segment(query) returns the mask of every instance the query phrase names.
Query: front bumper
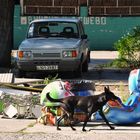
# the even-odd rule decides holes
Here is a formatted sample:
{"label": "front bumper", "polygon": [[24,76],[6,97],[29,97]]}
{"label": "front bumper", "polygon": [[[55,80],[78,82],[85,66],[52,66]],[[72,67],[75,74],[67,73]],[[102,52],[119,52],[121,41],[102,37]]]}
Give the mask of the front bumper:
{"label": "front bumper", "polygon": [[[78,69],[80,62],[80,60],[76,59],[72,60],[50,60],[44,61],[46,60],[33,61],[27,60],[29,61],[23,61],[23,60],[21,61],[17,60],[17,63],[18,69],[25,71],[33,72],[38,71],[60,71],[58,72],[69,71],[74,71]],[[52,70],[54,69],[48,70],[38,70],[37,67],[38,66],[58,66],[58,69],[56,70],[57,69]]]}

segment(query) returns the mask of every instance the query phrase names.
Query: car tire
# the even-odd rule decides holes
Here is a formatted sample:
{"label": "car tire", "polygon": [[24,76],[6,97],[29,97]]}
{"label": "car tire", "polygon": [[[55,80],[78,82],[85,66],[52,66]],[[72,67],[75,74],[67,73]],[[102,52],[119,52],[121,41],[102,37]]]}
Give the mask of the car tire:
{"label": "car tire", "polygon": [[90,63],[91,59],[90,58],[90,52],[89,50],[87,55],[88,59],[88,63]]}
{"label": "car tire", "polygon": [[88,72],[88,58],[86,58],[86,59],[82,65],[82,71],[84,72]]}
{"label": "car tire", "polygon": [[22,70],[19,70],[18,68],[17,77],[20,78],[25,77],[26,76],[26,72]]}
{"label": "car tire", "polygon": [[82,77],[82,63],[80,63],[79,66],[76,71],[73,72],[74,76],[74,77],[78,78],[76,77]]}

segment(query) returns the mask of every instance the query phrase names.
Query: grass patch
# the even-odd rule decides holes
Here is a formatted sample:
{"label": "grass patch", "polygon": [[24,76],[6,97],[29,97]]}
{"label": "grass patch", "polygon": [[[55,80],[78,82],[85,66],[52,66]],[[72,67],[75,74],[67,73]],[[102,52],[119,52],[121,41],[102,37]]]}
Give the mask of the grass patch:
{"label": "grass patch", "polygon": [[33,126],[37,123],[35,122],[33,123],[31,123],[26,127],[18,131],[18,133],[25,133],[27,132],[23,132],[28,128],[35,127]]}
{"label": "grass patch", "polygon": [[31,127],[35,127],[33,126],[37,123],[35,122],[30,124],[26,127],[28,128]]}

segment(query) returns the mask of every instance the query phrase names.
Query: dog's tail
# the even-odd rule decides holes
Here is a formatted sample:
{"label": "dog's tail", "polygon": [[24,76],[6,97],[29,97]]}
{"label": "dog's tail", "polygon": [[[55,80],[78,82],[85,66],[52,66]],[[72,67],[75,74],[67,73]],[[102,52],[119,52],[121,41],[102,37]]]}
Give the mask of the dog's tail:
{"label": "dog's tail", "polygon": [[46,96],[47,99],[52,102],[61,102],[62,104],[62,100],[60,99],[55,99],[50,96],[50,93],[47,93]]}

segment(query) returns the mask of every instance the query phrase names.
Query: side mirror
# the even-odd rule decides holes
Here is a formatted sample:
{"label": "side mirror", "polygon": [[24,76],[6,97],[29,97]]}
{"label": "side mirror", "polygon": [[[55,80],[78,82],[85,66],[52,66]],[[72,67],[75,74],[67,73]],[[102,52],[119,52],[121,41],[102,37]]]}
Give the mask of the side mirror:
{"label": "side mirror", "polygon": [[87,39],[87,35],[86,34],[82,34],[84,35],[81,35],[81,39]]}

